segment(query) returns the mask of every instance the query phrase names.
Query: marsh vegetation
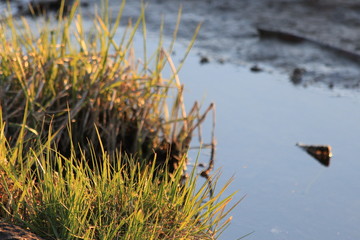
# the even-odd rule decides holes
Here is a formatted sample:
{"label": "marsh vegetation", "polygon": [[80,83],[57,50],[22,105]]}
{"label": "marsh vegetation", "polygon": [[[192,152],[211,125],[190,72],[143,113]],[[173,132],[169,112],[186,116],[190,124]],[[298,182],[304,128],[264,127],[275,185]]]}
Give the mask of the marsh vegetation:
{"label": "marsh vegetation", "polygon": [[[46,239],[216,239],[229,222],[227,206],[233,196],[222,197],[227,185],[214,193],[208,182],[202,186],[196,186],[198,175],[195,167],[188,177],[184,177],[191,140],[210,111],[214,111],[213,103],[201,112],[199,104],[195,102],[190,111],[186,111],[183,96],[183,87],[178,76],[181,65],[176,67],[171,58],[177,29],[180,22],[180,12],[173,40],[167,48],[163,47],[163,40],[160,35],[157,51],[148,56],[147,49],[145,9],[135,22],[129,21],[122,37],[117,38],[125,2],[123,1],[114,22],[110,21],[106,1],[95,15],[90,33],[84,29],[82,15],[77,12],[77,1],[65,17],[63,3],[55,22],[53,17],[42,19],[38,32],[33,30],[25,18],[16,19],[10,16],[0,24],[0,153],[1,169],[0,190],[1,218],[29,229]],[[138,60],[132,47],[133,39],[138,30],[143,34],[143,58]],[[214,159],[215,141],[212,133],[210,164],[202,173],[210,182]],[[199,29],[198,27],[184,55],[184,61]],[[164,68],[169,68],[170,75],[165,79]]]}

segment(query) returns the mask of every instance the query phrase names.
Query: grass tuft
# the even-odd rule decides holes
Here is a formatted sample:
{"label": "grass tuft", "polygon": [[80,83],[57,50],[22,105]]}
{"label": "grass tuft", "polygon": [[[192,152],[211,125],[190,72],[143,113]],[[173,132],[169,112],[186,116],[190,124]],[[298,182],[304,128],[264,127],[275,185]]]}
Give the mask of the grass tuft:
{"label": "grass tuft", "polygon": [[[183,98],[183,88],[178,77],[180,67],[176,68],[170,56],[176,36],[177,27],[168,53],[160,44],[153,57],[146,57],[146,30],[144,9],[134,24],[130,21],[122,37],[118,37],[117,33],[125,4],[124,0],[113,23],[109,19],[106,1],[103,13],[95,15],[91,32],[84,27],[82,15],[77,13],[78,0],[64,17],[61,9],[56,25],[45,19],[39,32],[34,32],[25,18],[17,19],[10,17],[0,23],[0,217],[29,229],[47,239],[215,239],[228,224],[226,207],[232,196],[222,197],[225,187],[213,197],[213,189],[206,184],[200,187],[196,186],[197,176],[194,169],[188,178],[184,180],[183,175],[187,160],[187,154],[194,131],[198,129],[210,111],[214,108],[213,103],[202,114],[196,102],[187,114]],[[134,37],[138,29],[142,30],[144,38],[144,62],[137,61],[132,46]],[[212,168],[215,143],[213,138],[212,145],[212,158],[206,176]],[[163,69],[167,66],[171,71],[171,77],[164,78]],[[194,42],[198,28],[189,46]]]}
{"label": "grass tuft", "polygon": [[[160,45],[156,52],[154,70],[150,70],[151,62],[140,63],[135,61],[134,51],[131,46],[135,34],[141,23],[145,26],[145,12],[143,11],[134,26],[129,25],[119,44],[115,37],[120,22],[123,5],[121,7],[115,23],[109,24],[109,15],[95,16],[93,28],[97,31],[87,37],[81,15],[76,13],[76,3],[67,18],[59,17],[58,25],[52,28],[47,21],[38,34],[32,32],[26,20],[16,21],[12,17],[0,25],[0,90],[1,104],[6,125],[4,131],[9,140],[9,144],[13,146],[23,133],[26,140],[47,137],[49,126],[57,133],[54,140],[58,146],[57,150],[66,156],[70,156],[68,145],[72,141],[76,147],[80,146],[85,153],[89,154],[88,141],[93,142],[96,153],[101,150],[94,126],[98,128],[101,141],[106,151],[111,153],[120,148],[124,152],[142,159],[153,159],[155,151],[159,164],[169,158],[169,167],[174,170],[188,150],[194,130],[200,125],[207,113],[200,115],[197,102],[187,116],[182,95],[183,88],[177,76],[179,69],[175,68],[169,55]],[[166,64],[169,64],[173,74],[169,79],[162,78],[162,72]],[[67,132],[68,116],[70,118],[72,137],[70,140]],[[20,133],[20,124],[26,124],[26,132]],[[26,122],[23,123],[25,108],[27,113]],[[168,93],[178,91],[173,95]]]}

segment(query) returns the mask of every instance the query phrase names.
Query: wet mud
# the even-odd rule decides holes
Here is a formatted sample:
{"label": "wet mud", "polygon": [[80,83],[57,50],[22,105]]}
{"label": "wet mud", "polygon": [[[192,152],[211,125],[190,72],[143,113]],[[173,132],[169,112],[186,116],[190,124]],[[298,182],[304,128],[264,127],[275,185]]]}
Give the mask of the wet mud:
{"label": "wet mud", "polygon": [[[360,2],[353,0],[263,0],[225,0],[221,1],[209,0],[148,0],[146,8],[147,27],[155,32],[159,31],[161,19],[165,21],[164,33],[171,37],[175,26],[179,7],[182,6],[182,21],[177,38],[185,43],[191,39],[197,25],[202,22],[202,27],[195,46],[199,52],[199,62],[204,63],[215,61],[222,64],[228,62],[245,66],[255,72],[260,70],[281,72],[289,76],[289,80],[296,85],[304,86],[313,85],[356,89],[360,88],[360,34],[358,34],[358,27],[360,23]],[[136,18],[140,12],[140,5],[138,1],[128,1],[124,13],[125,18]],[[89,8],[88,12],[100,3],[95,0],[84,1]],[[120,4],[116,1],[110,1],[110,8],[116,12]],[[18,7],[27,4],[27,1],[11,1]],[[59,2],[47,0],[45,2]]]}
{"label": "wet mud", "polygon": [[[205,56],[208,61],[227,62],[243,65],[256,72],[260,70],[281,72],[288,75],[290,81],[297,85],[306,86],[311,85],[357,89],[360,85],[360,36],[357,31],[360,23],[360,2],[353,0],[282,0],[245,0],[239,1],[235,0],[213,1],[200,0],[166,1],[149,1],[147,8],[147,21],[149,26],[156,30],[159,26],[160,19],[163,15],[165,22],[165,33],[171,36],[179,6],[182,6],[182,22],[178,36],[182,40],[190,39],[198,23],[203,23],[196,45],[202,57],[198,60],[202,62]],[[136,13],[136,3],[129,2],[127,14]]]}

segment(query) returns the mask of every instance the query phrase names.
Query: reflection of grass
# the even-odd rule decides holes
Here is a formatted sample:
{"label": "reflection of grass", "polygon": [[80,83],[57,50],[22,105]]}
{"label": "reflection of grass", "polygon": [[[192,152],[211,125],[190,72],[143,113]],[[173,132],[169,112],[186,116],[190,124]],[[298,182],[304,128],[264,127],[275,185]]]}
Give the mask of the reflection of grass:
{"label": "reflection of grass", "polygon": [[[231,197],[218,202],[222,192],[204,203],[208,190],[205,186],[195,191],[196,178],[193,173],[184,185],[180,184],[182,171],[193,132],[203,121],[211,106],[201,116],[196,103],[188,115],[185,111],[182,93],[183,88],[178,79],[177,72],[168,53],[172,51],[173,41],[168,52],[161,48],[161,40],[158,49],[152,57],[144,56],[144,62],[135,61],[134,51],[131,47],[136,30],[141,27],[146,36],[144,11],[133,26],[129,25],[120,41],[114,37],[119,25],[124,2],[114,23],[110,23],[106,5],[101,16],[96,15],[91,36],[86,35],[81,16],[75,14],[76,5],[65,19],[60,17],[57,26],[52,29],[47,22],[38,34],[33,33],[26,20],[16,21],[11,18],[0,24],[0,102],[1,106],[0,143],[1,177],[0,181],[1,217],[25,226],[44,236],[60,239],[162,239],[213,239],[229,221],[222,221],[226,215],[224,210]],[[167,63],[173,74],[169,79],[162,78],[162,71]],[[146,54],[146,38],[144,36],[144,51]],[[159,172],[159,166],[168,166]]]}

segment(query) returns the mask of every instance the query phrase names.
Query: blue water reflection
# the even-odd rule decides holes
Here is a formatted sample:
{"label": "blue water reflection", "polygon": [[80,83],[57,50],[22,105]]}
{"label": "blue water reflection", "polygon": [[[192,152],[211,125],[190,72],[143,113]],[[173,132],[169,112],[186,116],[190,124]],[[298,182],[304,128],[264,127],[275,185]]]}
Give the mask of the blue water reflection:
{"label": "blue water reflection", "polygon": [[[284,76],[266,73],[254,74],[243,68],[230,65],[211,64],[199,66],[197,57],[193,56],[188,59],[181,74],[181,78],[185,85],[186,98],[191,102],[206,94],[206,101],[215,101],[217,106],[217,125],[216,134],[218,142],[217,161],[216,166],[222,168],[224,182],[229,176],[235,175],[235,180],[229,192],[239,190],[238,199],[246,194],[246,198],[233,213],[234,217],[232,225],[225,232],[221,239],[235,239],[249,232],[256,231],[246,239],[287,239],[291,240],[346,239],[360,239],[358,228],[360,221],[360,182],[358,154],[360,147],[360,100],[357,96],[324,89],[293,87]],[[325,168],[294,145],[299,141],[312,144],[330,144],[333,148],[334,156],[329,168]]]}

